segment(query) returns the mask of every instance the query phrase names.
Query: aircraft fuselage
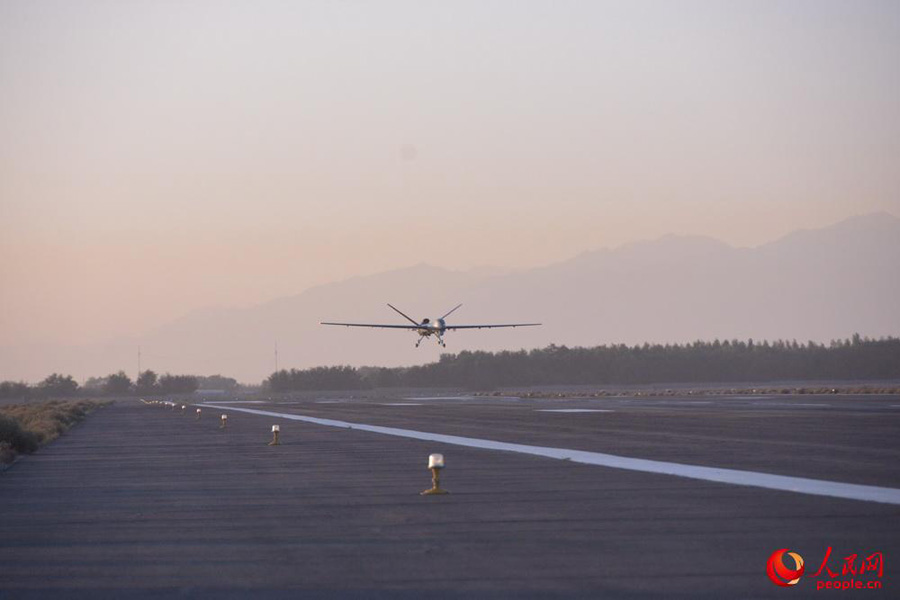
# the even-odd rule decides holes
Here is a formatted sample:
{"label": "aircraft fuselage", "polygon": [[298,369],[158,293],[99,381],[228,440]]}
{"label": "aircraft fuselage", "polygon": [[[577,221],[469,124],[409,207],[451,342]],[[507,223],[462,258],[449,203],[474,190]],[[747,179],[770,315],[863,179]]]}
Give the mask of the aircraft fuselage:
{"label": "aircraft fuselage", "polygon": [[429,337],[433,335],[442,336],[446,329],[446,325],[443,319],[434,319],[434,320],[426,318],[421,323],[419,327],[416,331],[421,337]]}

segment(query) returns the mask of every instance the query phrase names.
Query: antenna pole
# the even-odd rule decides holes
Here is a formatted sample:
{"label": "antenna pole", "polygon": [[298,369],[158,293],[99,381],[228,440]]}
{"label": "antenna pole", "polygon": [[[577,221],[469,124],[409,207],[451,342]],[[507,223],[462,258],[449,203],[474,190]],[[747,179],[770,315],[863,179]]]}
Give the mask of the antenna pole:
{"label": "antenna pole", "polygon": [[140,377],[141,371],[141,348],[142,347],[138,346],[137,358],[138,366],[137,375],[137,379],[141,378]]}
{"label": "antenna pole", "polygon": [[276,339],[274,346],[274,351],[275,369],[276,374],[278,371],[278,350],[277,341]]}

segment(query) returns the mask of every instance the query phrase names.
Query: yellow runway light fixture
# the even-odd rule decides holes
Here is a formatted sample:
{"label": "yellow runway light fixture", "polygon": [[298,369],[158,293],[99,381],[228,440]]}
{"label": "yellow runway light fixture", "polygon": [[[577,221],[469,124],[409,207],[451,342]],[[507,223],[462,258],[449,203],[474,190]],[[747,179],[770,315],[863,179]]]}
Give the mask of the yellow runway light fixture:
{"label": "yellow runway light fixture", "polygon": [[227,428],[227,421],[228,417],[226,413],[221,415],[221,420],[220,429],[224,429],[223,430]]}
{"label": "yellow runway light fixture", "polygon": [[432,486],[431,488],[420,493],[422,495],[441,495],[450,493],[440,487],[440,472],[445,466],[443,454],[430,454],[428,462],[428,469],[430,469],[432,473]]}
{"label": "yellow runway light fixture", "polygon": [[272,426],[273,439],[267,444],[270,446],[280,445],[279,437],[280,431],[280,426],[276,424]]}

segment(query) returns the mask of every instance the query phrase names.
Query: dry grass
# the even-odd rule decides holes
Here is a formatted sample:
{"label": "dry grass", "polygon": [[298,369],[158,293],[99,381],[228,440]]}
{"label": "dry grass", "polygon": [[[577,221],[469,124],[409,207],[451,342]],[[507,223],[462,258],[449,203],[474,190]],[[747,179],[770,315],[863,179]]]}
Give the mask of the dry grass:
{"label": "dry grass", "polygon": [[0,406],[0,463],[11,463],[17,454],[32,452],[56,438],[97,408],[107,405],[110,401],[81,400],[67,401],[54,401]]}

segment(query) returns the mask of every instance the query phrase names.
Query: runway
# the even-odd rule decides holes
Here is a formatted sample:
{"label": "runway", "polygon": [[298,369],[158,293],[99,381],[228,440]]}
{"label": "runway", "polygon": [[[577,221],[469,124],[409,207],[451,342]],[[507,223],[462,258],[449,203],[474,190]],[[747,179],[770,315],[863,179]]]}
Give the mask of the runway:
{"label": "runway", "polygon": [[[92,416],[82,426],[0,475],[0,598],[81,596],[175,593],[186,596],[248,597],[262,592],[296,598],[296,592],[420,597],[426,591],[462,596],[671,597],[815,597],[818,579],[812,576],[831,546],[830,569],[839,571],[845,555],[881,552],[886,558],[881,590],[865,590],[869,598],[896,594],[894,560],[900,547],[899,506],[738,485],[365,431],[360,425],[688,465],[885,488],[900,488],[900,396],[709,397],[534,399],[427,395],[387,396],[371,394],[360,397],[295,397],[276,402],[206,401],[202,420],[125,400]],[[768,556],[787,547],[807,560],[807,575],[790,591],[775,586],[764,573]],[[431,452],[443,452],[448,462],[441,481],[452,494],[442,497],[419,497],[431,480],[424,463]],[[348,423],[353,429],[250,413],[243,409]],[[273,423],[280,424],[283,446],[266,447]],[[220,413],[229,414],[228,430],[218,430]]]}
{"label": "runway", "polygon": [[[457,436],[313,417],[288,413],[233,407],[211,404],[199,404],[200,407],[229,410],[247,414],[299,421],[320,425],[433,442],[447,445],[524,454],[597,466],[668,475],[738,485],[744,485],[791,492],[900,505],[900,489],[835,482],[746,471],[631,458],[608,454],[567,449],[500,442],[494,440]],[[541,412],[612,412],[607,410],[578,409],[535,409]],[[381,406],[422,406],[422,404],[388,403]]]}

